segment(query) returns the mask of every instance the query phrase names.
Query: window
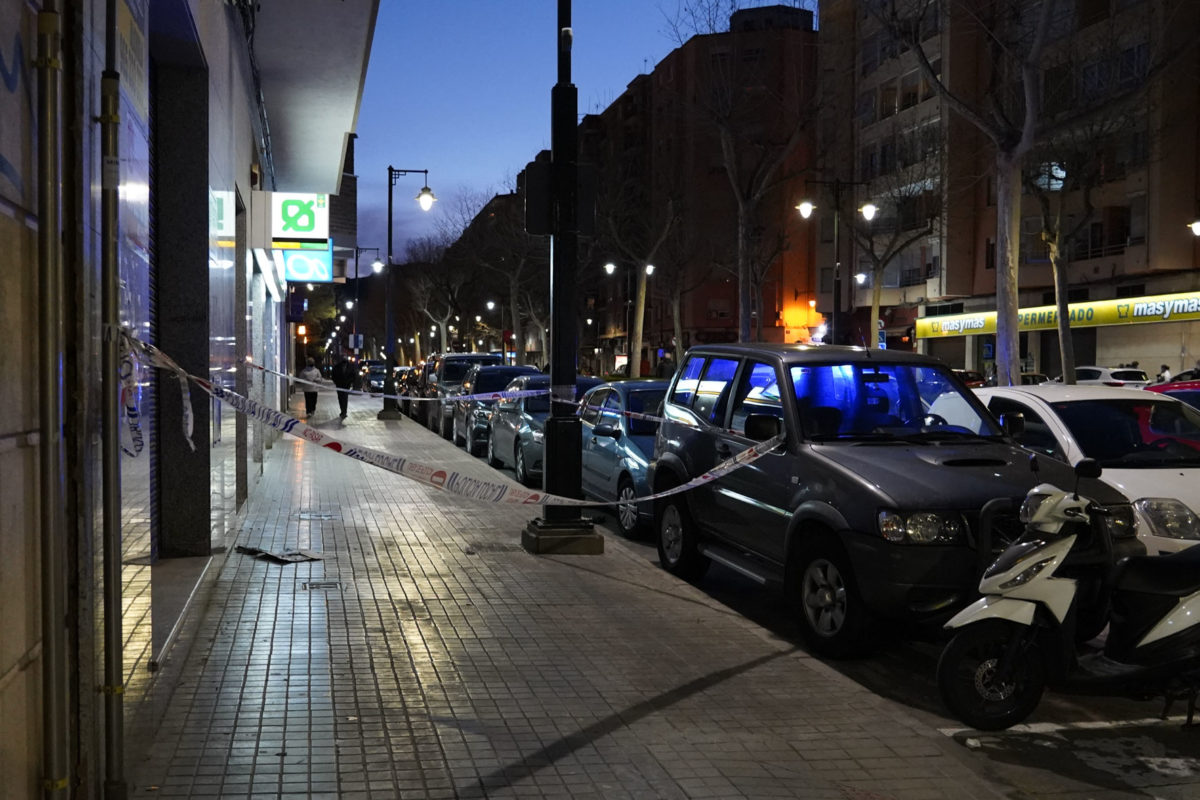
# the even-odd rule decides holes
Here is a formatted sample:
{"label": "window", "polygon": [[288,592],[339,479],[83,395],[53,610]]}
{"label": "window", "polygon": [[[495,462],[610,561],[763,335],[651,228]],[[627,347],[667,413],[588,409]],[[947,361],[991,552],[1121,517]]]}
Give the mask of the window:
{"label": "window", "polygon": [[1051,191],[1061,191],[1064,187],[1067,176],[1066,170],[1063,164],[1055,162],[1048,162],[1040,164],[1035,179],[1035,184],[1044,190]]}
{"label": "window", "polygon": [[869,75],[877,69],[879,65],[879,46],[881,34],[877,33],[865,38],[860,46],[861,69],[861,75],[865,76]]}
{"label": "window", "polygon": [[896,113],[897,107],[898,91],[896,85],[893,83],[880,88],[879,114],[879,118],[882,119],[888,118]]}
{"label": "window", "polygon": [[900,108],[905,109],[909,108],[919,103],[920,83],[919,73],[915,72],[911,72],[903,77],[901,81],[900,96]]}
{"label": "window", "polygon": [[709,362],[701,380],[698,384],[693,402],[693,411],[702,419],[712,424],[719,425],[723,422],[728,401],[730,387],[738,365],[738,360],[714,357]]}
{"label": "window", "polygon": [[990,237],[986,239],[985,250],[985,269],[992,270],[996,268],[996,245],[995,240]]}
{"label": "window", "polygon": [[751,414],[766,414],[783,419],[783,412],[777,376],[773,365],[761,362],[753,361],[747,363],[739,382],[733,405],[730,429],[735,433],[744,435],[746,418]]}
{"label": "window", "polygon": [[1019,444],[1024,447],[1060,460],[1065,460],[1066,456],[1056,439],[1052,430],[1038,414],[1026,405],[1016,401],[1001,397],[993,397],[988,402],[989,411],[998,418],[1003,414],[1020,414],[1024,420],[1024,431],[1015,437]]}
{"label": "window", "polygon": [[[925,74],[923,69],[920,74],[921,82],[921,101],[930,99],[937,93],[937,89],[933,82]],[[932,70],[940,81],[941,76],[941,58],[931,61]]]}
{"label": "window", "polygon": [[880,144],[878,166],[880,175],[888,175],[895,171],[896,165],[896,150],[894,141],[890,140],[886,140]]}
{"label": "window", "polygon": [[1129,244],[1140,244],[1145,242],[1147,233],[1146,195],[1142,194],[1130,198],[1129,215]]}
{"label": "window", "polygon": [[699,377],[703,369],[705,360],[703,356],[692,356],[685,362],[680,376],[671,395],[671,401],[680,405],[688,406],[692,404],[699,381]]}
{"label": "window", "polygon": [[601,407],[603,406],[606,397],[611,391],[606,389],[602,389],[590,393],[585,396],[582,401],[583,405],[580,416],[582,421],[595,425],[599,420]]}
{"label": "window", "polygon": [[875,103],[876,96],[874,91],[867,91],[860,94],[857,99],[856,110],[856,117],[859,123],[863,125],[874,123],[876,114]]}
{"label": "window", "polygon": [[[666,391],[655,389],[657,390],[640,390],[630,391],[627,398],[628,404],[628,411],[660,416],[662,403]],[[655,421],[634,417],[629,417],[628,422],[629,434],[635,436],[641,435],[652,436],[656,433],[658,425]]]}

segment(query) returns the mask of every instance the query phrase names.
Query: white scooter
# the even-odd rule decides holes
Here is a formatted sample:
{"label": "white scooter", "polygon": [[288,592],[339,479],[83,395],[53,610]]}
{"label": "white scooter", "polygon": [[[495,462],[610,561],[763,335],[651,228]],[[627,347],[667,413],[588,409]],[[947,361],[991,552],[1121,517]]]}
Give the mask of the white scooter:
{"label": "white scooter", "polygon": [[1093,515],[1107,515],[1107,510],[1078,495],[1078,478],[1098,478],[1102,469],[1089,458],[1076,465],[1076,491],[1067,492],[1045,482],[1030,490],[1019,512],[1025,531],[986,570],[980,584],[981,598],[945,623],[955,634],[940,657],[936,674],[944,702],[961,721],[979,730],[1001,730],[1023,721],[1038,705],[1045,685],[1071,693],[1164,699],[1163,718],[1174,700],[1187,699],[1187,726],[1192,726],[1200,684],[1200,545],[1165,556],[1133,556],[1109,567],[1109,559],[1094,560],[1093,574],[1102,582],[1095,602],[1108,625],[1103,647],[1076,646],[1076,621],[1093,609],[1081,609],[1081,578],[1071,564],[1072,549],[1081,539],[1100,534],[1102,551],[1111,554],[1113,546],[1102,525],[1090,526]]}

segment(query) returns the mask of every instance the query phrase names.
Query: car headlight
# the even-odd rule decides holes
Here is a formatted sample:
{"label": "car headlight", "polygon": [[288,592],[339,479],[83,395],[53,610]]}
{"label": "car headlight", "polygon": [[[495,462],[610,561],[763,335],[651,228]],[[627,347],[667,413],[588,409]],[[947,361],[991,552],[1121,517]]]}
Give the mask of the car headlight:
{"label": "car headlight", "polygon": [[1172,498],[1140,498],[1132,504],[1139,521],[1143,524],[1155,535],[1168,538],[1193,540],[1200,539],[1200,518],[1182,502]]}
{"label": "car headlight", "polygon": [[904,514],[891,511],[881,511],[878,515],[879,532],[889,541],[896,543],[907,541],[918,544],[949,544],[958,541],[963,531],[963,522],[959,515],[937,512],[921,511]]}
{"label": "car headlight", "polygon": [[531,434],[533,442],[538,443],[542,443],[544,439],[544,432],[541,430],[533,430]]}

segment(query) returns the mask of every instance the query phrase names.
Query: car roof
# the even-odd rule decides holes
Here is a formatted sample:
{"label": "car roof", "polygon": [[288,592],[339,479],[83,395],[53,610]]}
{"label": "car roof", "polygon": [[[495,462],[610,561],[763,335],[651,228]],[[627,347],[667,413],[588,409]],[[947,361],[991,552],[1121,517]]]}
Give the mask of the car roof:
{"label": "car roof", "polygon": [[1164,393],[1169,394],[1175,391],[1193,391],[1200,390],[1200,380],[1188,380],[1154,384],[1146,387],[1146,389],[1158,393]]}
{"label": "car roof", "polygon": [[639,378],[604,382],[591,387],[587,391],[594,391],[603,388],[612,388],[622,392],[641,390],[648,390],[667,389],[670,384],[670,379],[654,378]]}
{"label": "car roof", "polygon": [[694,355],[727,355],[741,357],[774,357],[785,363],[904,363],[945,366],[941,360],[924,354],[906,351],[870,349],[856,346],[761,343],[724,343],[693,346],[686,352],[685,358]]}
{"label": "car roof", "polygon": [[1030,396],[1038,398],[1047,403],[1105,399],[1127,400],[1138,397],[1135,389],[1094,385],[1051,384],[1044,384],[979,388],[974,390],[979,396],[985,398],[993,395],[1004,396]]}

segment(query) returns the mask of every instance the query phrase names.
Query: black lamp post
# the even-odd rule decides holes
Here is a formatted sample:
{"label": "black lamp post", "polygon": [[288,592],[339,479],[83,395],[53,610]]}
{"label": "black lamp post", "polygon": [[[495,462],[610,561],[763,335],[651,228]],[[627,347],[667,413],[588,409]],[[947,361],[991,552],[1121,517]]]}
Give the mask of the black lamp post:
{"label": "black lamp post", "polygon": [[[398,178],[413,173],[421,173],[424,177],[424,185],[415,198],[423,211],[429,211],[437,199],[428,184],[428,169],[398,169],[388,165],[388,223],[387,246],[387,265],[389,269],[393,263],[393,189]],[[385,285],[385,353],[389,360],[394,350],[394,336],[391,312],[391,290],[392,276],[389,271]]]}
{"label": "black lamp post", "polygon": [[[842,195],[843,190],[851,187],[867,185],[866,182],[846,181],[835,179],[830,181],[809,179],[805,183],[828,186],[833,196],[833,234],[835,249],[833,280],[833,309],[829,331],[829,343],[838,344],[839,320],[841,313],[841,303],[840,214]],[[807,200],[796,206],[802,217],[808,219],[817,206]],[[869,220],[874,216],[874,206],[869,204],[861,209],[865,217]],[[871,209],[868,216],[867,208]]]}

